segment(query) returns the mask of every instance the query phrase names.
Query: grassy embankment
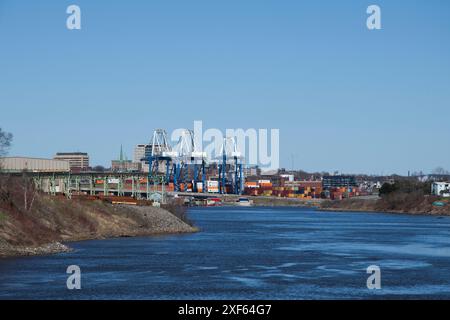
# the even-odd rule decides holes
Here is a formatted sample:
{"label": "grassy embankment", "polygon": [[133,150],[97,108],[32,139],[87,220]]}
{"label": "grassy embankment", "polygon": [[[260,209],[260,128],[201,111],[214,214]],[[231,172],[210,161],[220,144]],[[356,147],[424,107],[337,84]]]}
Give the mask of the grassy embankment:
{"label": "grassy embankment", "polygon": [[112,205],[103,201],[77,200],[70,200],[63,197],[54,197],[36,192],[30,184],[25,188],[21,179],[7,183],[3,183],[0,192],[0,257],[18,255],[26,255],[45,254],[70,250],[62,242],[118,237],[145,236],[159,234],[193,232],[198,231],[187,222],[185,210],[175,205],[169,206],[165,209],[148,206],[138,206]]}

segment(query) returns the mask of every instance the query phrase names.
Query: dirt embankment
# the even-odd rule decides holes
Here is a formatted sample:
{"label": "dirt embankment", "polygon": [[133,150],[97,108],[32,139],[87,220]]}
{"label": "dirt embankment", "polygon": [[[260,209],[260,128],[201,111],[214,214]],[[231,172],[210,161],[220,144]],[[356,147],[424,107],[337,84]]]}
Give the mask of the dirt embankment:
{"label": "dirt embankment", "polygon": [[432,205],[437,201],[441,201],[438,197],[418,195],[416,194],[394,194],[396,195],[387,196],[377,200],[361,199],[347,199],[340,201],[323,201],[318,210],[329,211],[381,212],[407,214],[426,215],[450,215],[450,204],[448,203],[443,207]]}
{"label": "dirt embankment", "polygon": [[137,206],[113,205],[100,201],[76,200],[69,200],[63,197],[52,197],[47,195],[37,194],[33,200],[32,207],[26,209],[24,205],[12,197],[6,201],[0,199],[0,257],[19,255],[32,255],[53,253],[71,250],[61,242],[118,237],[145,236],[159,234],[196,232],[196,228],[191,226],[167,210],[149,206],[135,207]]}

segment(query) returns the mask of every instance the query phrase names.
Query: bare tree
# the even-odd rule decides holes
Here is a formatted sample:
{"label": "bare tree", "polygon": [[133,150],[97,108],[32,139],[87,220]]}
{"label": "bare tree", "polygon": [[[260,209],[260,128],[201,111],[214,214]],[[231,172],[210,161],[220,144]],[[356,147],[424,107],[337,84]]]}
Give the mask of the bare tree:
{"label": "bare tree", "polygon": [[[4,131],[0,128],[0,157],[2,157],[6,155],[8,150],[11,145],[12,139],[13,137],[11,133],[8,133]],[[4,179],[6,178],[1,175],[0,176],[0,197],[2,198],[6,198],[7,196],[7,190],[4,189]],[[0,173],[2,170],[2,163],[0,160]]]}
{"label": "bare tree", "polygon": [[105,172],[106,170],[106,168],[100,165],[96,165],[98,166],[94,166],[92,169],[93,171],[98,172]]}
{"label": "bare tree", "polygon": [[8,150],[11,145],[12,139],[13,138],[12,134],[4,131],[0,128],[0,157],[1,157],[6,155]]}
{"label": "bare tree", "polygon": [[434,169],[432,173],[438,175],[444,175],[449,174],[449,171],[446,170],[442,167],[438,167]]}
{"label": "bare tree", "polygon": [[[21,182],[18,181],[23,192],[24,210],[27,211],[31,211],[36,195],[38,191],[32,178],[30,178],[24,171]],[[0,158],[6,155],[10,146],[13,138],[13,134],[3,131],[0,127]],[[9,197],[9,192],[6,187],[7,184],[2,182],[8,178],[0,174],[0,197],[4,200]],[[1,162],[0,160],[0,172],[1,170]]]}
{"label": "bare tree", "polygon": [[28,176],[27,175],[25,171],[22,176],[22,181],[21,186],[23,191],[24,201],[24,210],[27,211],[31,211],[36,195],[38,191],[34,182],[33,179]]}

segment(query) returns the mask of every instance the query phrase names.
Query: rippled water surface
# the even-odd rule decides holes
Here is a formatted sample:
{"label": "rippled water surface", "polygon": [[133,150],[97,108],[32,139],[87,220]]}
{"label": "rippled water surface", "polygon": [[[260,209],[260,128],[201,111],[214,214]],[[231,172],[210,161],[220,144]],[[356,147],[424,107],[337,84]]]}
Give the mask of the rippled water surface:
{"label": "rippled water surface", "polygon": [[[75,250],[69,253],[40,257],[6,259],[0,260],[0,299],[256,299],[429,298],[450,298],[450,218],[362,213],[322,213],[310,209],[288,208],[222,208],[190,209],[190,219],[203,230],[196,234],[161,236],[149,238],[127,238],[70,243]],[[66,287],[66,267],[77,264],[81,269],[82,290],[69,291]],[[371,265],[378,265],[381,269],[381,290],[369,290],[366,285],[367,275],[366,268]]]}

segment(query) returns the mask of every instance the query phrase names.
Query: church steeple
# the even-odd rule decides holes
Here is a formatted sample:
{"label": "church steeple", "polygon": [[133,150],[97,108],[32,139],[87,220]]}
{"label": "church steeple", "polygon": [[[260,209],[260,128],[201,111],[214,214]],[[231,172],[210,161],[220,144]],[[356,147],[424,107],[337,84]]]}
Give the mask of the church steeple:
{"label": "church steeple", "polygon": [[124,158],[123,147],[121,143],[120,153],[119,160],[122,164],[123,163],[125,159]]}

